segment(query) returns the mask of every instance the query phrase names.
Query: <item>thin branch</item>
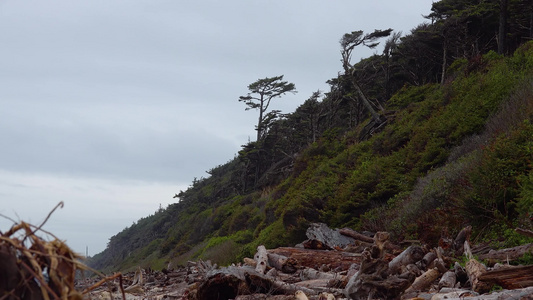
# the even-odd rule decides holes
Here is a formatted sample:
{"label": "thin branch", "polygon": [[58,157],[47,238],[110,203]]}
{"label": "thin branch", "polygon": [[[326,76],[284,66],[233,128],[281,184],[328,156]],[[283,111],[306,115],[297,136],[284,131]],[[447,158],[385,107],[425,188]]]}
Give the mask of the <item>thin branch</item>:
{"label": "thin branch", "polygon": [[[34,233],[38,231],[42,229],[41,228],[48,220],[57,208],[59,207],[63,208],[64,206],[64,202],[62,201],[60,201],[50,212],[45,219],[41,224],[42,225],[37,226],[30,234],[31,235],[36,234]],[[24,243],[24,240],[30,235],[27,235],[23,240]]]}

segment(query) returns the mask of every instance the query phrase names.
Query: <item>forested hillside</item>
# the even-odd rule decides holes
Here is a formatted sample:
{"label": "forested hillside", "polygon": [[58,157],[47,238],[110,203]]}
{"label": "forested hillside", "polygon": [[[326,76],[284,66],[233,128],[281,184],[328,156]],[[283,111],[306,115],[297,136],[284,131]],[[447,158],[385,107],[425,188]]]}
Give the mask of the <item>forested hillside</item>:
{"label": "forested hillside", "polygon": [[[533,209],[533,22],[533,4],[531,0],[444,0],[434,3],[425,23],[404,35],[385,28],[372,32],[352,31],[340,37],[342,69],[337,77],[328,80],[330,91],[317,91],[292,113],[286,114],[247,104],[263,113],[257,124],[257,140],[243,145],[242,150],[227,162],[208,170],[208,176],[194,181],[187,190],[178,192],[178,202],[140,220],[111,238],[105,251],[91,258],[90,265],[101,270],[127,269],[140,264],[157,268],[166,267],[168,262],[179,264],[189,259],[210,259],[221,264],[234,262],[245,256],[252,256],[258,244],[263,244],[269,248],[301,242],[309,222],[323,222],[332,227],[351,227],[358,230],[388,230],[396,240],[417,239],[435,242],[443,233],[452,235],[468,223],[474,227],[473,239],[490,241],[498,246],[511,246],[522,241],[512,230],[517,225],[531,229]],[[284,88],[279,96],[291,91],[290,86],[281,76],[259,80],[249,86],[250,94],[240,100],[262,99],[274,94],[261,94],[253,88],[260,84]],[[383,52],[354,63],[351,58],[361,47],[376,47],[379,42]]]}

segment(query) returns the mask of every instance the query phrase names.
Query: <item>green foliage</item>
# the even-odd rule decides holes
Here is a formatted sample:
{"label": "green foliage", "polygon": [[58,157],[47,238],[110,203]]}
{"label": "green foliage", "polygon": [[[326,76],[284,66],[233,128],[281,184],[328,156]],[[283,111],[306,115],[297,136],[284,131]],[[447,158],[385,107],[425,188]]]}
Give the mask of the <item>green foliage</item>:
{"label": "green foliage", "polygon": [[529,171],[529,173],[526,177],[526,175],[519,176],[519,183],[520,187],[518,205],[517,205],[519,210],[522,214],[526,214],[533,219],[533,171]]}
{"label": "green foliage", "polygon": [[524,255],[515,261],[517,264],[522,265],[533,265],[533,252],[530,251],[530,252],[525,253]]}
{"label": "green foliage", "polygon": [[228,265],[236,261],[240,260],[240,256],[243,246],[252,240],[252,233],[249,231],[240,231],[231,235],[225,236],[218,236],[208,239],[204,247],[198,250],[193,256],[193,258],[198,259],[209,260],[220,265]]}
{"label": "green foliage", "polygon": [[522,235],[518,233],[514,230],[517,226],[517,220],[512,220],[512,222],[506,223],[494,223],[486,227],[486,232],[482,232],[483,240],[491,243],[493,247],[498,248],[509,248],[530,243],[533,243],[533,238]]}
{"label": "green foliage", "polygon": [[519,184],[520,180],[532,171],[533,151],[533,125],[530,121],[526,121],[513,131],[499,136],[483,150],[482,158],[475,171],[471,173],[470,178],[472,189],[470,197],[465,200],[466,210],[475,215],[478,220],[488,222],[502,217],[508,219],[516,218],[519,212],[517,205],[520,200],[522,208],[528,200],[520,195],[524,193]]}
{"label": "green foliage", "polygon": [[391,109],[402,109],[406,108],[409,104],[421,102],[425,100],[427,96],[434,92],[438,92],[439,88],[438,84],[426,84],[428,85],[416,86],[405,86],[394,95],[388,102],[388,107]]}

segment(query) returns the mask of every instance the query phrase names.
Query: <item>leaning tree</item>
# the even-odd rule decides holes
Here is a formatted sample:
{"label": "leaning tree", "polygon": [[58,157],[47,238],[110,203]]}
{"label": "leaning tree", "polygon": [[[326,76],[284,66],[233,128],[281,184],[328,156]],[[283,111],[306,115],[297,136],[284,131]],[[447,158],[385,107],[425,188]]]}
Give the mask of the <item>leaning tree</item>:
{"label": "leaning tree", "polygon": [[376,111],[372,107],[369,101],[358,83],[353,76],[354,67],[351,61],[353,51],[357,46],[362,45],[372,49],[379,45],[378,39],[389,36],[393,29],[388,29],[386,30],[376,30],[372,33],[364,34],[363,31],[353,31],[353,32],[344,34],[340,41],[343,67],[346,75],[352,77],[351,81],[359,99],[361,100],[376,122],[380,123],[380,117]]}

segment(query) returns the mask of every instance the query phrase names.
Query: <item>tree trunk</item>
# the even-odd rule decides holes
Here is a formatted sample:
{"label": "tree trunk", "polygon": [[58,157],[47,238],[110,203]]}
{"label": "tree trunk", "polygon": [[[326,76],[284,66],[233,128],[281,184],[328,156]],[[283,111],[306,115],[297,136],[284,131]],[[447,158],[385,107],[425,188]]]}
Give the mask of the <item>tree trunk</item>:
{"label": "tree trunk", "polygon": [[260,141],[262,137],[263,123],[263,116],[265,111],[264,104],[264,96],[262,95],[261,94],[260,98],[259,115],[257,127],[257,133],[256,142],[258,142]]}
{"label": "tree trunk", "polygon": [[358,95],[360,99],[363,103],[364,105],[370,113],[375,121],[378,123],[381,121],[379,114],[373,109],[370,103],[370,102],[365,95],[359,85],[356,81],[353,81],[353,85],[356,90]]}
{"label": "tree trunk", "polygon": [[441,79],[441,85],[443,85],[445,81],[446,72],[447,60],[447,48],[446,39],[444,39],[443,46],[442,70]]}
{"label": "tree trunk", "polygon": [[506,50],[507,32],[506,28],[507,26],[508,4],[508,0],[500,0],[500,11],[499,20],[498,41],[498,53],[503,55],[506,54],[507,48]]}
{"label": "tree trunk", "polygon": [[254,258],[257,262],[255,270],[260,274],[264,274],[267,267],[268,259],[267,251],[265,247],[261,245],[257,247],[257,252],[254,257]]}

